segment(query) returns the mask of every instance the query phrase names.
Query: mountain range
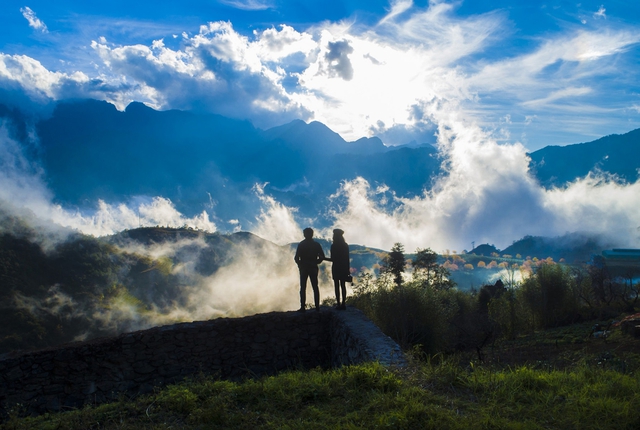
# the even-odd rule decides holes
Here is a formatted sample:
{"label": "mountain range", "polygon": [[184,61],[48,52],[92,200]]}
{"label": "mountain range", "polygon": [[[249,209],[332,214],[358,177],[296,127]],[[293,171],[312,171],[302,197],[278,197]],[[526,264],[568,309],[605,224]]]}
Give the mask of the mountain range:
{"label": "mountain range", "polygon": [[[213,206],[219,219],[228,219],[246,216],[249,226],[257,212],[256,196],[251,192],[255,184],[266,184],[268,193],[284,204],[298,208],[300,216],[317,219],[319,226],[329,198],[339,187],[342,181],[362,177],[373,186],[385,185],[400,197],[411,197],[431,188],[434,178],[444,174],[437,148],[430,144],[387,147],[376,137],[347,142],[322,123],[296,121],[266,130],[257,129],[251,123],[211,114],[201,114],[174,110],[156,111],[140,103],[131,103],[123,113],[107,102],[92,100],[71,100],[57,103],[48,118],[36,121],[34,128],[40,142],[35,155],[44,169],[49,186],[58,202],[83,208],[94,207],[98,198],[117,203],[138,196],[161,196],[169,198],[181,212],[191,215]],[[621,135],[611,135],[592,142],[563,146],[549,146],[529,154],[531,172],[544,187],[561,187],[590,173],[606,173],[620,181],[635,182],[640,166],[640,129]],[[17,113],[0,106],[0,118],[13,125],[9,128],[14,138],[24,141],[28,135],[26,120]]]}
{"label": "mountain range", "polygon": [[541,184],[546,187],[561,187],[567,183],[586,176],[590,173],[608,173],[621,182],[632,183],[638,179],[640,172],[640,128],[621,135],[609,135],[591,142],[562,146],[548,146],[529,154],[531,160],[530,167]]}
{"label": "mountain range", "polygon": [[615,246],[608,242],[606,238],[586,235],[577,233],[569,233],[562,236],[554,237],[527,236],[515,241],[509,246],[501,250],[490,244],[482,244],[471,250],[469,254],[488,257],[494,255],[502,256],[507,255],[519,259],[523,259],[527,257],[542,259],[550,257],[556,261],[563,261],[569,264],[581,264],[587,262],[595,254],[600,254],[603,249]]}

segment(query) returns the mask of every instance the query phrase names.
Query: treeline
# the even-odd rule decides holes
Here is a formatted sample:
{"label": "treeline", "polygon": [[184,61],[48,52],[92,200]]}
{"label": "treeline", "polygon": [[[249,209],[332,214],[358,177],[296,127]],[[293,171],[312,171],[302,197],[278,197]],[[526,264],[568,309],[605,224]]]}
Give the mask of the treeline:
{"label": "treeline", "polygon": [[406,261],[402,244],[396,243],[385,259],[378,277],[366,273],[360,277],[348,302],[365,312],[385,333],[393,338],[405,349],[419,349],[428,354],[461,350],[476,350],[480,358],[484,347],[499,339],[512,338],[535,331],[595,319],[612,319],[624,313],[634,313],[639,303],[640,285],[631,277],[623,278],[611,276],[602,257],[593,257],[590,262],[579,267],[560,264],[548,259],[522,269],[518,264],[505,267],[506,280],[469,291],[458,291],[447,266],[438,263],[438,255],[430,249],[418,249],[413,260]]}

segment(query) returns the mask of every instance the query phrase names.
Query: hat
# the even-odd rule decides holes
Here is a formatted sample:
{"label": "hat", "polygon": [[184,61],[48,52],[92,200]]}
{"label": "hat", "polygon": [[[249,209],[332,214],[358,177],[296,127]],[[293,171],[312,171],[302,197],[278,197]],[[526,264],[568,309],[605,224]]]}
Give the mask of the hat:
{"label": "hat", "polygon": [[345,232],[341,229],[337,228],[333,230],[333,233],[337,235],[343,235],[344,233]]}

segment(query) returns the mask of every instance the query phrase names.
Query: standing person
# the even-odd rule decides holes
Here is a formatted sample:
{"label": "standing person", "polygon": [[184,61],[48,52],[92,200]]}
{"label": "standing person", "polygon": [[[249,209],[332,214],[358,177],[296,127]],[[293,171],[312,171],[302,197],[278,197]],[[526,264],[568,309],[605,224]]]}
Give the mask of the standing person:
{"label": "standing person", "polygon": [[[350,267],[349,248],[343,236],[344,231],[340,229],[333,229],[333,242],[330,250],[331,258],[326,258],[326,260],[333,262],[332,267],[332,277],[334,281],[336,299],[337,303],[337,309],[342,310],[346,310],[345,298],[346,300],[346,284],[347,280],[350,276]],[[340,296],[340,291],[342,294],[342,300]]]}
{"label": "standing person", "polygon": [[294,260],[298,266],[300,274],[300,299],[301,305],[300,312],[304,312],[306,303],[306,290],[307,278],[309,278],[313,289],[316,311],[319,311],[318,267],[318,266],[325,258],[323,250],[320,244],[313,240],[313,229],[308,227],[303,230],[303,234],[305,239],[298,244]]}

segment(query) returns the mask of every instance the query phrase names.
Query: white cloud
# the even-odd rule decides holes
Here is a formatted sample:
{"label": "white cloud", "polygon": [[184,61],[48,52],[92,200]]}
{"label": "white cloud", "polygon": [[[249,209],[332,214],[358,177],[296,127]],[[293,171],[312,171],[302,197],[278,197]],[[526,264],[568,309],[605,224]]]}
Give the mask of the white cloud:
{"label": "white cloud", "polygon": [[388,13],[381,21],[382,24],[392,20],[398,16],[409,10],[413,5],[413,0],[393,0],[389,3],[391,7]]}
{"label": "white cloud", "polygon": [[[630,71],[621,56],[640,43],[640,33],[629,30],[596,29],[598,30],[570,32],[542,41],[536,49],[513,57],[489,62],[468,75],[464,82],[469,92],[478,95],[476,100],[464,101],[461,106],[469,117],[486,127],[491,127],[504,113],[511,113],[512,119],[538,116],[539,121],[530,130],[529,137],[536,135],[540,145],[549,143],[550,136],[555,136],[555,144],[570,143],[608,133],[625,131],[634,127],[621,112],[625,107],[628,96],[623,88],[633,87],[633,82],[627,82]],[[607,111],[607,122],[603,121],[603,111]],[[619,89],[612,86],[615,82],[620,85]],[[511,131],[521,132],[516,128]]]}
{"label": "white cloud", "polygon": [[452,246],[460,247],[472,240],[479,242],[492,240],[497,243],[527,234],[542,232],[536,218],[544,217],[542,190],[527,173],[528,165],[525,148],[520,145],[499,145],[478,127],[459,118],[454,106],[447,107],[437,103],[424,107],[439,125],[439,143],[441,151],[447,156],[448,174],[438,180],[432,190],[417,198],[395,198],[395,209],[389,211],[385,206],[376,204],[377,199],[363,180],[345,184],[340,192],[349,202],[345,211],[335,213],[336,225],[340,225],[356,242],[387,249],[396,241],[404,243],[408,249],[428,246],[441,250]]}
{"label": "white cloud", "polygon": [[[99,75],[91,78],[83,72],[76,71],[71,73],[53,72],[44,67],[39,61],[24,55],[8,55],[0,53],[0,89],[3,89],[26,95],[35,102],[45,105],[52,101],[70,98],[92,98],[101,99],[111,102],[120,109],[124,109],[131,101],[138,100],[144,101],[159,98],[148,96],[154,93],[154,89],[142,84],[129,84],[127,77],[118,77]],[[14,103],[19,104],[19,100],[13,100],[9,96],[2,101],[10,105]]]}
{"label": "white cloud", "polygon": [[189,218],[178,212],[170,200],[160,197],[156,197],[126,204],[109,204],[101,200],[97,202],[97,209],[93,212],[70,210],[52,202],[53,195],[45,184],[45,173],[37,164],[24,155],[24,147],[9,136],[5,127],[0,126],[0,203],[5,209],[27,211],[37,215],[37,219],[50,224],[52,223],[88,234],[99,236],[111,234],[122,230],[144,226],[159,226],[178,227],[187,226],[211,232],[216,231],[217,227],[206,211]]}
{"label": "white cloud", "polygon": [[43,33],[48,33],[48,30],[46,24],[38,18],[33,10],[26,6],[20,9],[20,11],[24,17],[29,22],[29,26],[36,30],[38,30]]}
{"label": "white cloud", "polygon": [[154,41],[151,47],[141,45],[111,46],[93,41],[92,46],[111,72],[135,82],[137,100],[162,108],[203,109],[234,117],[251,118],[260,126],[269,120],[272,124],[275,118],[286,120],[308,116],[303,107],[291,99],[281,84],[283,73],[280,67],[268,68],[263,62],[279,60],[289,55],[292,49],[308,49],[310,38],[294,31],[291,27],[283,26],[280,31],[272,29],[256,35],[256,40],[252,41],[236,32],[229,22],[215,22],[201,27],[198,34],[184,40],[184,47],[179,50],[170,49],[161,41]]}
{"label": "white cloud", "polygon": [[428,246],[437,250],[469,248],[470,241],[495,243],[499,248],[506,247],[513,240],[528,235],[555,236],[577,231],[605,237],[621,246],[639,246],[640,213],[635,209],[640,203],[640,181],[627,186],[595,176],[577,181],[562,189],[544,190],[528,172],[528,159],[525,148],[519,144],[510,145],[498,144],[488,133],[461,117],[454,106],[436,105],[424,108],[439,125],[439,146],[446,158],[447,174],[437,180],[432,190],[414,198],[393,197],[393,205],[383,203],[386,196],[373,189],[362,179],[344,183],[335,198],[346,199],[346,205],[333,211],[334,224],[348,232],[351,242],[388,249],[396,242],[402,242],[407,250]]}
{"label": "white cloud", "polygon": [[[98,58],[98,75],[90,76],[88,71],[81,72],[83,83],[69,74],[46,70],[35,60],[41,69],[38,79],[31,79],[27,70],[13,69],[8,78],[27,88],[37,88],[49,98],[57,99],[66,96],[103,98],[123,109],[132,100],[142,101],[156,108],[198,109],[251,120],[261,128],[277,125],[296,118],[322,121],[350,141],[378,132],[385,139],[402,139],[412,133],[393,133],[398,130],[422,130],[432,128],[413,109],[422,102],[437,99],[456,103],[466,115],[486,127],[492,127],[508,114],[512,117],[511,129],[522,123],[518,118],[536,115],[545,120],[545,110],[553,109],[555,117],[562,113],[570,121],[580,119],[594,125],[598,118],[608,77],[630,75],[616,58],[640,42],[640,33],[631,28],[603,26],[589,29],[570,29],[533,40],[532,48],[504,56],[501,41],[513,35],[505,10],[467,16],[456,16],[458,4],[440,1],[430,2],[428,7],[416,7],[411,0],[392,1],[388,14],[375,25],[366,28],[356,22],[322,22],[301,32],[288,25],[256,31],[249,35],[238,33],[230,22],[209,22],[194,35],[183,32],[179,47],[166,45],[161,37],[169,38],[180,32],[168,28],[165,36],[155,37],[161,29],[154,28],[154,40],[151,44],[111,44],[101,36],[92,46]],[[267,2],[234,2],[235,6],[249,8],[268,7]],[[575,103],[591,109],[576,116]],[[504,130],[518,136],[522,130]],[[408,143],[400,140],[385,142],[392,144]]]}
{"label": "white cloud", "polygon": [[[458,22],[449,15],[450,8],[445,5],[434,5],[425,12],[417,12],[401,22],[391,19],[382,22],[377,27],[358,34],[345,24],[323,25],[319,34],[318,45],[320,52],[306,70],[299,75],[299,83],[307,92],[294,96],[300,103],[314,113],[314,119],[327,124],[346,138],[352,140],[368,135],[374,128],[380,133],[397,126],[413,127],[420,126],[421,119],[414,115],[413,106],[421,100],[429,100],[435,97],[451,99],[472,99],[473,95],[467,91],[464,77],[450,66],[475,50],[481,48],[499,19],[496,15],[481,16],[468,22]],[[332,67],[331,47],[337,43],[347,44],[351,50],[344,65],[345,74],[327,73]],[[452,38],[446,28],[450,24],[457,27]],[[336,75],[351,79],[335,79]],[[402,141],[390,143],[408,143]]]}
{"label": "white cloud", "polygon": [[115,204],[109,204],[101,200],[97,201],[97,209],[93,211],[74,211],[57,204],[52,204],[47,200],[40,200],[24,206],[37,212],[40,218],[83,233],[96,236],[110,235],[123,230],[141,227],[158,226],[177,228],[182,227],[190,227],[210,232],[216,231],[216,225],[210,218],[209,214],[205,211],[193,217],[187,217],[177,211],[170,200],[160,197],[153,197],[148,203],[132,204],[128,205],[123,203]]}
{"label": "white cloud", "polygon": [[532,106],[545,106],[555,101],[565,98],[572,98],[588,94],[592,92],[592,88],[583,87],[578,88],[567,88],[558,90],[553,92],[546,97],[541,99],[531,100],[522,103],[522,105],[531,107]]}
{"label": "white cloud", "polygon": [[220,3],[239,9],[244,10],[263,10],[268,9],[274,7],[270,1],[258,0],[219,0]]}
{"label": "white cloud", "polygon": [[606,10],[603,5],[601,5],[598,10],[598,11],[593,14],[594,18],[605,18],[606,20]]}
{"label": "white cloud", "polygon": [[0,83],[4,82],[6,83],[11,82],[16,83],[35,98],[55,98],[59,96],[57,90],[66,79],[74,79],[65,74],[57,72],[52,72],[47,69],[38,61],[27,56],[21,55],[8,55],[0,53]]}
{"label": "white cloud", "polygon": [[[537,94],[546,89],[562,89],[572,82],[602,73],[602,65],[592,61],[623,52],[640,41],[640,34],[626,31],[614,32],[590,32],[582,31],[568,37],[565,36],[544,42],[533,52],[494,62],[483,67],[469,79],[473,90],[486,91],[508,91],[523,100],[529,100],[532,94]],[[547,68],[554,65],[559,66],[552,76],[544,72]]]}
{"label": "white cloud", "polygon": [[263,206],[257,220],[256,225],[250,230],[261,237],[280,245],[296,242],[300,240],[302,230],[295,218],[296,209],[288,207],[278,202],[272,197],[264,193],[264,186],[256,185],[254,191],[260,200]]}
{"label": "white cloud", "polygon": [[250,49],[255,51],[257,56],[264,62],[275,61],[281,60],[293,54],[300,53],[306,56],[310,54],[317,46],[311,34],[298,32],[293,27],[286,25],[281,25],[279,31],[275,28],[270,28],[260,32],[254,30],[255,41],[250,44]]}

